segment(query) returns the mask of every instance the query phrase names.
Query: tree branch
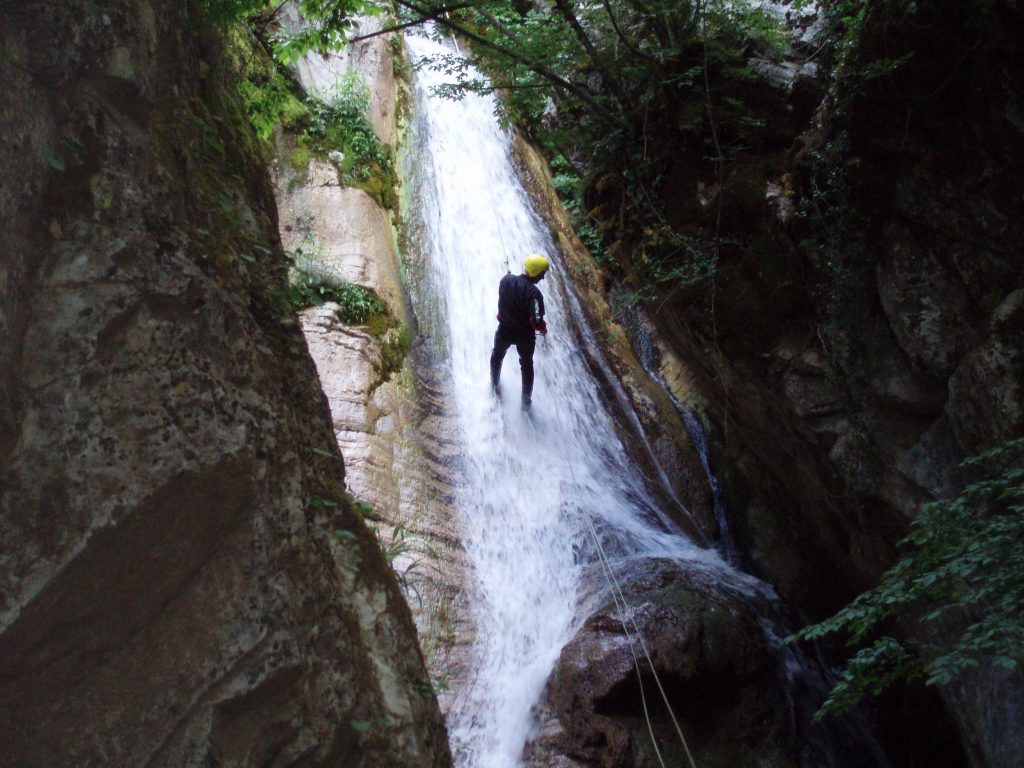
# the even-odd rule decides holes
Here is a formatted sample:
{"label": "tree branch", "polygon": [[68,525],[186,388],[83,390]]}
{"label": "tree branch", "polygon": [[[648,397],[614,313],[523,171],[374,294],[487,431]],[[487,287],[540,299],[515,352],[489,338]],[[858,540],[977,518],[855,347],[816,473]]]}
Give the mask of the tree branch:
{"label": "tree branch", "polygon": [[429,21],[436,21],[438,15],[468,8],[473,6],[474,2],[467,2],[456,5],[437,9],[432,15],[424,16],[408,22],[385,28],[375,32],[349,39],[347,44],[352,44],[383,35],[420,25]]}
{"label": "tree branch", "polygon": [[623,110],[628,111],[627,100],[621,89],[618,79],[613,76],[605,65],[603,59],[584,29],[578,18],[574,13],[566,0],[554,0],[556,8],[575,33],[577,38],[588,54],[594,66],[608,86],[613,96]]}
{"label": "tree branch", "polygon": [[432,18],[440,25],[459,34],[467,39],[479,44],[520,64],[562,90],[572,95],[581,101],[593,115],[602,121],[619,125],[628,129],[629,125],[621,116],[610,111],[588,92],[578,85],[562,77],[548,68],[531,61],[526,57],[511,49],[493,42],[459,24],[421,7],[409,0],[395,0],[398,5],[424,17]]}

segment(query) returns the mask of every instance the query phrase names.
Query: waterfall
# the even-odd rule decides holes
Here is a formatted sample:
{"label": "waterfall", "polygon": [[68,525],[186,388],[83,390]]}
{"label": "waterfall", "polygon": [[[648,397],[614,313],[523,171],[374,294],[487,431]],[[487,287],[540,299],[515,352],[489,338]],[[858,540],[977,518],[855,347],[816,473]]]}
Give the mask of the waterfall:
{"label": "waterfall", "polygon": [[[464,456],[457,501],[464,543],[473,569],[477,676],[459,695],[448,718],[453,746],[459,764],[483,768],[516,767],[535,722],[532,710],[559,655],[581,620],[580,595],[586,566],[597,561],[585,516],[589,514],[616,563],[648,557],[668,557],[712,569],[725,568],[714,552],[699,548],[678,534],[666,520],[616,434],[612,413],[569,330],[582,315],[544,222],[536,214],[513,169],[510,135],[496,124],[493,97],[470,95],[457,102],[432,96],[431,88],[444,82],[444,77],[424,67],[415,78],[415,118],[406,142],[412,165],[406,182],[411,198],[406,214],[413,241],[411,292],[422,334],[449,370],[451,404],[460,428]],[[501,379],[506,396],[501,402],[490,391],[488,361],[496,324],[497,284],[508,266],[517,273],[529,252],[548,254],[553,266],[540,286],[545,296],[549,334],[537,344],[534,406],[529,418],[519,410],[519,370],[514,347],[507,355]],[[448,51],[426,38],[409,38],[406,44],[415,58]]]}
{"label": "waterfall", "polygon": [[[511,135],[497,125],[493,97],[469,94],[459,102],[436,97],[431,90],[445,82],[445,76],[423,66],[415,77],[413,115],[403,149],[404,219],[408,241],[405,255],[411,297],[421,336],[448,380],[447,402],[457,422],[461,459],[454,476],[456,514],[470,569],[468,590],[475,636],[472,680],[458,686],[447,718],[453,751],[459,768],[515,768],[523,764],[523,750],[537,730],[536,709],[560,653],[592,611],[610,599],[608,583],[598,561],[598,541],[618,579],[639,572],[647,559],[667,559],[721,594],[755,605],[768,644],[782,660],[787,695],[798,686],[825,687],[824,675],[803,672],[804,660],[779,646],[786,633],[781,609],[771,588],[725,562],[717,551],[693,543],[660,509],[666,495],[657,491],[658,478],[646,478],[616,429],[637,422],[613,376],[602,385],[593,369],[607,368],[593,331],[587,327],[570,279],[548,232],[514,171]],[[529,252],[546,253],[553,265],[541,287],[546,299],[548,336],[537,344],[533,409],[528,416],[519,409],[519,371],[514,348],[506,357],[502,377],[505,398],[498,400],[490,390],[488,361],[496,325],[497,286],[507,267],[517,273]],[[413,60],[451,53],[440,42],[413,36],[405,42]],[[834,763],[820,752],[816,765]]]}

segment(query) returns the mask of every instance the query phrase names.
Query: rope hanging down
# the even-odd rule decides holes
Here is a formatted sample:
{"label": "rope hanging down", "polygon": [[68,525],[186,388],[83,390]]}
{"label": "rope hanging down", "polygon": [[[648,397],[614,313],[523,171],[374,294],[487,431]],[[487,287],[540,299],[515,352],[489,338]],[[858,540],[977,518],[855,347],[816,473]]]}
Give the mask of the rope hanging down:
{"label": "rope hanging down", "polygon": [[[486,183],[487,189],[487,197],[490,198],[490,212],[495,218],[495,225],[498,229],[498,238],[502,244],[502,251],[505,255],[505,271],[511,274],[513,269],[509,265],[509,252],[505,245],[505,235],[502,231],[502,223],[498,218],[498,207],[495,203],[495,196],[494,189],[490,188],[490,178],[487,174],[487,166],[485,162],[483,165],[483,179]],[[459,47],[459,41],[456,39],[454,31],[451,36],[452,38],[452,43],[455,47],[455,52],[462,56],[462,51]],[[445,12],[444,17],[446,18],[450,16]]]}
{"label": "rope hanging down", "polygon": [[[611,568],[610,562],[598,535],[591,516],[585,507],[577,505],[578,509],[583,512],[588,528],[596,546],[606,576],[612,588],[613,600],[618,611],[629,618],[642,651],[670,717],[691,768],[697,767],[660,679],[640,629],[636,622],[632,611]],[[649,734],[661,768],[667,768],[656,742],[645,696],[639,661],[631,635],[624,619],[619,619],[629,643],[640,690],[642,706]],[[570,465],[570,475],[576,485],[575,472]]]}
{"label": "rope hanging down", "polygon": [[496,226],[501,244],[502,251],[504,255],[504,262],[507,273],[511,273],[509,258],[509,253],[504,241],[503,232],[498,216],[490,178],[487,172],[487,166],[484,167],[485,180],[491,204],[492,215],[494,216]]}

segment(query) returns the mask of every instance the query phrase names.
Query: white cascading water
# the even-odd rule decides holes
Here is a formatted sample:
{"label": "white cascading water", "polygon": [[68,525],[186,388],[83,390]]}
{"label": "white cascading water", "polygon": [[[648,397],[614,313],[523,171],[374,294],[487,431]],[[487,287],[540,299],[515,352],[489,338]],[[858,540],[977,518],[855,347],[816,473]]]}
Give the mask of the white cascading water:
{"label": "white cascading water", "polygon": [[[597,560],[587,521],[589,513],[616,568],[646,557],[668,557],[709,572],[741,589],[759,590],[754,581],[724,565],[715,552],[695,546],[664,519],[645,480],[616,435],[612,414],[569,329],[571,322],[592,339],[545,225],[537,216],[513,169],[510,135],[497,126],[493,97],[470,95],[457,102],[433,96],[430,89],[445,82],[445,76],[424,68],[416,76],[416,114],[407,143],[411,203],[406,213],[415,244],[413,258],[420,268],[411,290],[421,332],[450,369],[451,403],[464,443],[457,502],[463,539],[472,567],[477,672],[472,683],[460,691],[448,719],[456,763],[464,768],[514,768],[535,726],[533,710],[561,650],[581,622],[581,581]],[[512,271],[520,272],[523,257],[532,251],[548,254],[554,266],[541,286],[547,305],[548,338],[537,343],[533,418],[521,414],[518,358],[512,347],[502,370],[503,402],[490,392],[488,361],[496,326],[497,288],[507,257]],[[417,36],[406,41],[414,59],[451,52],[436,42]]]}

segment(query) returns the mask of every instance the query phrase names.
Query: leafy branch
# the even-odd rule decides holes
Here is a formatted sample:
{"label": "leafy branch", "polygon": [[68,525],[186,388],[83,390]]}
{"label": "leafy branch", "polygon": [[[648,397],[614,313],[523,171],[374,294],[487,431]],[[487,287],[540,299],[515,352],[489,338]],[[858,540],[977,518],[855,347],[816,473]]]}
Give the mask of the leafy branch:
{"label": "leafy branch", "polygon": [[[904,553],[900,560],[882,576],[879,585],[858,597],[832,617],[793,634],[789,641],[820,639],[835,633],[846,633],[848,646],[860,648],[846,664],[844,670],[817,717],[849,709],[867,694],[877,695],[899,680],[924,679],[927,685],[947,685],[983,663],[1013,671],[1024,659],[1024,440],[1020,437],[964,462],[963,466],[980,473],[982,478],[968,485],[958,497],[927,504],[913,524],[912,532],[900,543]],[[891,635],[892,627],[912,622],[918,626],[908,634],[914,639],[898,640]]]}

